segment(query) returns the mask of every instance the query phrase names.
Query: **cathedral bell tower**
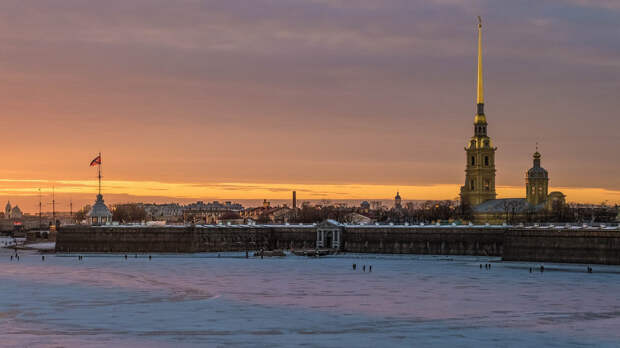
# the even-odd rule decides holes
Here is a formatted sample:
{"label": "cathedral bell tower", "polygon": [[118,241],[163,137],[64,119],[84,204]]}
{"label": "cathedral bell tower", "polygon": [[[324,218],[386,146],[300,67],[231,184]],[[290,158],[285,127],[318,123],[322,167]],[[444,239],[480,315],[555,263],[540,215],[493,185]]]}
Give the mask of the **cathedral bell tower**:
{"label": "cathedral bell tower", "polygon": [[461,192],[460,194],[462,203],[475,206],[489,200],[496,198],[495,183],[495,152],[497,148],[492,146],[491,140],[487,134],[487,121],[484,112],[484,101],[482,59],[482,22],[480,17],[478,17],[478,54],[477,77],[477,109],[474,121],[474,133],[465,149],[466,153],[466,171],[465,185],[461,187]]}
{"label": "cathedral bell tower", "polygon": [[548,171],[541,167],[541,155],[537,150],[533,156],[533,167],[529,169],[526,175],[526,194],[527,200],[531,205],[535,206],[546,201],[548,194]]}

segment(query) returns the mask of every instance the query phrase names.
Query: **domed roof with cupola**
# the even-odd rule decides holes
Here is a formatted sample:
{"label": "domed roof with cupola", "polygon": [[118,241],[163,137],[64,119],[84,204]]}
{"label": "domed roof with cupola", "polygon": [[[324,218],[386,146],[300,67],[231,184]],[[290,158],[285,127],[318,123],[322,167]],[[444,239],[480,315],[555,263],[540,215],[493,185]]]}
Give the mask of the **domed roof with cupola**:
{"label": "domed roof with cupola", "polygon": [[89,214],[90,218],[103,218],[107,219],[112,217],[112,214],[104,202],[103,197],[100,193],[99,195],[98,193],[96,201],[91,210]]}
{"label": "domed roof with cupola", "polygon": [[533,167],[528,170],[527,175],[528,177],[533,178],[547,178],[548,174],[547,170],[541,167],[541,154],[537,151],[536,151],[533,156]]}

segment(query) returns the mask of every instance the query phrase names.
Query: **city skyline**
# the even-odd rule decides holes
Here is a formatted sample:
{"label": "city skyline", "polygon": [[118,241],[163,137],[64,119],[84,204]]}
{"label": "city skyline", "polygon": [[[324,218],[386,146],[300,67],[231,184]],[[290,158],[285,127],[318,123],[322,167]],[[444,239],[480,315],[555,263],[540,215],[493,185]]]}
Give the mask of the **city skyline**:
{"label": "city skyline", "polygon": [[[172,7],[163,2],[137,2],[133,8],[118,2],[82,5],[74,3],[71,9],[10,1],[2,4],[2,38],[6,46],[0,66],[4,128],[5,165],[1,169],[0,194],[29,212],[37,210],[39,186],[48,192],[53,184],[59,199],[91,203],[96,192],[96,173],[86,163],[102,149],[105,202],[194,200],[287,199],[294,189],[302,199],[390,199],[398,189],[405,199],[455,199],[462,184],[462,147],[470,132],[475,96],[475,15],[485,17],[485,94],[494,141],[500,148],[497,157],[497,197],[522,196],[525,172],[538,141],[545,165],[553,174],[549,188],[564,191],[569,202],[620,203],[620,176],[615,151],[619,144],[617,111],[620,105],[614,92],[620,88],[620,55],[616,23],[620,16],[620,7],[610,1],[571,1],[491,6],[485,1],[464,2],[439,0],[412,5],[408,2],[361,2],[354,6],[338,1],[310,1],[292,8],[283,1],[265,3],[265,9],[242,8],[233,2],[227,4],[182,2]],[[65,19],[63,25],[54,21],[55,14]],[[106,20],[114,17],[116,26],[110,27]],[[169,15],[159,17],[155,8]]]}
{"label": "city skyline", "polygon": [[[106,203],[110,204],[123,203],[180,203],[185,204],[197,201],[232,201],[247,202],[252,201],[259,205],[264,198],[270,201],[291,201],[291,188],[285,184],[262,185],[239,183],[231,183],[199,186],[156,182],[114,182],[108,183],[104,182],[103,187]],[[448,200],[458,200],[458,195],[453,192],[459,189],[460,185],[415,186],[367,185],[295,185],[299,202],[327,200],[332,202],[374,200],[391,204],[397,191],[403,196],[403,201]],[[74,212],[86,205],[92,205],[97,191],[97,180],[80,182],[55,182],[68,186],[55,186],[56,211],[69,212],[69,204],[72,203]],[[569,203],[599,204],[603,202],[615,205],[618,192],[600,189],[566,188],[551,187],[560,190],[567,194]],[[39,196],[37,191],[33,194],[27,192],[20,196],[1,195],[5,199],[0,205],[10,201],[12,205],[18,205],[26,213],[38,213]],[[511,187],[498,186],[497,190],[500,197],[526,196],[523,186]],[[42,189],[43,212],[51,212],[52,188]],[[167,190],[175,192],[174,196],[156,195]],[[127,194],[131,190],[141,192],[143,195]],[[206,196],[215,192],[220,192],[222,196]],[[148,187],[136,188],[136,185],[144,185]],[[251,193],[257,198],[247,198]],[[352,190],[360,194],[348,193]],[[370,193],[369,189],[377,190]]]}

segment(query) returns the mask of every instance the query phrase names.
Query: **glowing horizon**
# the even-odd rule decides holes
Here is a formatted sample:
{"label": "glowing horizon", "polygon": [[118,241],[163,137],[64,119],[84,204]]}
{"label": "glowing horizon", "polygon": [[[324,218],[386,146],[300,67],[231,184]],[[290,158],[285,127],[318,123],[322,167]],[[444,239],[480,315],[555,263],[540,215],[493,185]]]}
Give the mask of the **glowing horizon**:
{"label": "glowing horizon", "polygon": [[[398,190],[405,201],[432,200],[453,200],[457,198],[460,186],[455,184],[417,185],[329,184],[246,183],[178,183],[150,181],[128,181],[111,180],[103,182],[103,193],[107,203],[150,202],[187,202],[193,200],[285,200],[291,199],[292,190],[297,191],[298,201],[311,200],[374,200],[391,201]],[[91,204],[97,192],[97,180],[58,180],[52,181],[31,179],[27,180],[0,179],[0,195],[12,198],[10,203],[20,205],[25,212],[36,212],[38,208],[38,189],[32,186],[43,186],[42,193],[46,205],[51,199],[51,186],[54,186],[56,200],[66,202],[68,198],[73,199],[75,211],[85,204]],[[597,188],[551,187],[550,191],[561,191],[566,194],[568,202],[598,204],[605,201],[611,204],[620,203],[620,191]],[[506,198],[525,197],[524,187],[512,186],[497,186],[498,198]],[[56,210],[69,210],[65,207]]]}

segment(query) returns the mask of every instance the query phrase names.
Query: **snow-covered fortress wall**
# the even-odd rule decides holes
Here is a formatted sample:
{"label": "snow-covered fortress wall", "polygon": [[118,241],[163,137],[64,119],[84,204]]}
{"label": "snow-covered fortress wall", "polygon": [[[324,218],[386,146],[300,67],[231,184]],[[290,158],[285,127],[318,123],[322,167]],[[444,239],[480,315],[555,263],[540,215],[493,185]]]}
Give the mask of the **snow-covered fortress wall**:
{"label": "snow-covered fortress wall", "polygon": [[[336,228],[342,233],[338,246],[341,251],[359,253],[420,254],[500,256],[505,260],[520,261],[613,264],[620,264],[620,228],[593,228],[558,227],[550,228],[529,228],[501,226],[432,226],[340,225]],[[95,226],[74,225],[61,227],[57,235],[56,252],[125,252],[129,253],[152,252],[204,252],[288,249],[314,249],[317,244],[319,226],[308,225],[174,226]]]}
{"label": "snow-covered fortress wall", "polygon": [[278,226],[99,226],[72,225],[61,227],[57,235],[56,246],[56,251],[65,252],[202,252],[260,250],[314,248],[315,244],[316,232],[313,226],[298,227]]}
{"label": "snow-covered fortress wall", "polygon": [[[317,227],[312,225],[203,226],[96,226],[73,225],[61,227],[57,236],[56,251],[63,252],[200,252],[287,249],[314,249],[317,244]],[[379,253],[398,253],[501,256],[503,235],[506,228],[469,228],[457,227],[439,228],[415,226],[372,226],[344,226],[338,227],[342,232],[342,242],[339,249],[346,252]]]}
{"label": "snow-covered fortress wall", "polygon": [[533,229],[515,228],[508,230],[504,237],[504,251],[502,255],[502,260],[511,261],[558,262],[592,264],[611,264],[616,265],[620,264],[620,229],[616,228],[600,228],[596,229],[590,228],[576,229],[572,228],[554,229]]}
{"label": "snow-covered fortress wall", "polygon": [[478,227],[443,227],[439,228],[425,227],[366,226],[352,227],[347,226],[344,230],[343,238],[345,250],[350,252],[371,253],[435,254],[440,255],[470,255],[501,256],[503,248],[503,236],[507,228],[503,227],[492,228]]}

